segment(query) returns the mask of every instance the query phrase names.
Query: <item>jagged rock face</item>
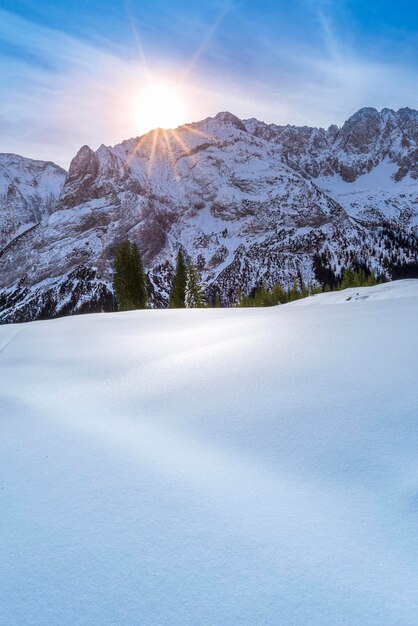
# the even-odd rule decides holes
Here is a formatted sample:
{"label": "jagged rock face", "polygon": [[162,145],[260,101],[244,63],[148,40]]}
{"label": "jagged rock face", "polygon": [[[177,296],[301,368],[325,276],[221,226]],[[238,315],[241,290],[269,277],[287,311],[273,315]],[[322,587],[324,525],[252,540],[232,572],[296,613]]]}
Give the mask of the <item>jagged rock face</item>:
{"label": "jagged rock face", "polygon": [[396,111],[384,109],[380,112],[372,108],[363,108],[348,119],[342,127],[330,126],[328,130],[306,127],[268,125],[253,119],[244,121],[246,128],[255,135],[266,139],[279,145],[284,159],[291,167],[310,177],[327,176],[339,174],[345,182],[353,182],[360,176],[370,172],[373,168],[386,159],[397,164],[398,168],[395,176],[398,181],[408,175],[418,180],[418,112],[407,108]]}
{"label": "jagged rock face", "polygon": [[54,210],[64,182],[65,170],[50,162],[36,161],[12,154],[0,154],[0,251],[16,236],[48,217]]}
{"label": "jagged rock face", "polygon": [[256,136],[279,145],[282,158],[290,167],[305,176],[315,178],[322,173],[332,173],[331,165],[326,163],[329,153],[332,132],[310,127],[282,126],[272,124],[268,125],[253,118],[244,122],[247,130]]}
{"label": "jagged rock face", "polygon": [[122,191],[135,190],[134,181],[130,178],[128,164],[124,162],[111,150],[102,145],[96,153],[87,146],[82,147],[72,161],[58,204],[57,209],[72,208],[86,203],[92,200],[104,198]]}
{"label": "jagged rock face", "polygon": [[0,308],[3,312],[2,321],[24,322],[35,319],[47,319],[67,315],[114,310],[114,297],[110,286],[98,279],[96,271],[87,265],[80,265],[62,277],[51,281],[46,279],[33,287],[27,285],[25,280],[21,279],[17,285],[0,293]]}
{"label": "jagged rock face", "polygon": [[[34,319],[84,311],[112,309],[112,267],[115,244],[127,238],[138,242],[148,274],[150,297],[156,307],[166,304],[176,250],[181,245],[198,266],[209,294],[219,294],[224,304],[233,302],[239,289],[246,292],[262,281],[271,286],[277,281],[291,282],[297,274],[314,281],[313,254],[326,249],[336,270],[350,251],[378,271],[385,271],[382,248],[386,246],[403,262],[413,257],[417,233],[417,202],[416,161],[413,156],[417,143],[418,123],[417,112],[362,109],[340,129],[332,125],[328,130],[269,125],[253,120],[242,121],[228,112],[169,132],[158,129],[142,137],[125,141],[113,148],[102,146],[95,152],[85,145],[73,160],[67,175],[59,171],[62,188],[51,210],[43,210],[39,225],[7,242],[0,256],[2,283],[0,294],[0,318],[4,321]],[[386,241],[392,229],[407,234],[407,240],[399,235],[396,251]]]}

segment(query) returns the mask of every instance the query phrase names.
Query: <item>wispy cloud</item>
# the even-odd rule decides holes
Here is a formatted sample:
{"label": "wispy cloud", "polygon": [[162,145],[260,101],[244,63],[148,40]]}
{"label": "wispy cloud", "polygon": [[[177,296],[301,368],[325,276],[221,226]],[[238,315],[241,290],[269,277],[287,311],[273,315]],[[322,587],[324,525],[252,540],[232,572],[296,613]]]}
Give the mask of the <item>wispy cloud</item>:
{"label": "wispy cloud", "polygon": [[68,163],[69,155],[86,142],[113,141],[132,133],[131,92],[144,73],[140,63],[130,63],[94,46],[86,44],[63,33],[39,26],[5,12],[0,12],[0,36],[4,44],[13,47],[13,54],[2,53],[0,59],[2,89],[0,93],[0,104],[3,113],[0,124],[3,147],[16,146],[15,150],[42,158],[54,158],[58,161]]}
{"label": "wispy cloud", "polygon": [[263,38],[263,51],[259,50],[260,57],[268,60],[264,65],[263,82],[274,86],[270,90],[270,103],[272,110],[276,101],[276,121],[326,126],[332,123],[341,124],[350,115],[363,106],[372,106],[378,108],[390,107],[395,109],[405,106],[418,107],[418,98],[414,86],[418,80],[418,68],[409,65],[371,58],[350,46],[345,39],[340,36],[326,10],[329,2],[309,2],[317,26],[316,41],[294,41],[289,38],[282,38],[277,41]]}
{"label": "wispy cloud", "polygon": [[270,122],[323,125],[340,123],[361,106],[389,107],[418,106],[416,91],[417,69],[411,65],[388,62],[361,54],[348,44],[329,12],[330,3],[307,0],[311,18],[309,24],[314,36],[295,38],[294,33],[274,36],[263,20],[256,21],[241,8],[240,3],[220,3],[210,22],[196,14],[174,14],[153,42],[142,33],[135,16],[127,11],[136,44],[129,50],[97,36],[87,41],[0,10],[0,150],[17,152],[35,158],[51,159],[65,166],[81,145],[87,143],[95,148],[102,143],[113,144],[137,134],[133,107],[140,86],[151,74],[179,79],[185,76],[182,90],[188,121],[194,121],[227,109],[242,117],[255,116]]}

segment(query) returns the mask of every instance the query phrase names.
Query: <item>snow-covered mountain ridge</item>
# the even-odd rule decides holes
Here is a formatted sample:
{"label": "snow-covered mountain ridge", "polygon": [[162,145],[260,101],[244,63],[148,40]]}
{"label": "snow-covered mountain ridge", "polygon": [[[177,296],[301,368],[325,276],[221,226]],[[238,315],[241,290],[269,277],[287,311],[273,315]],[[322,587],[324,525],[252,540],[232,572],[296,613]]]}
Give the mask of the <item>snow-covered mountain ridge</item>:
{"label": "snow-covered mountain ridge", "polygon": [[406,108],[395,111],[386,108],[380,112],[372,108],[363,108],[349,118],[340,129],[333,124],[326,130],[321,128],[269,125],[254,119],[245,121],[246,128],[255,135],[272,141],[281,147],[284,160],[292,167],[311,177],[340,175],[345,182],[354,182],[360,175],[368,173],[385,159],[395,164],[394,180],[399,181],[409,174],[415,181],[418,177],[418,111]]}
{"label": "snow-covered mountain ridge", "polygon": [[[62,170],[54,170],[52,189],[43,183],[43,208],[35,216],[8,200],[2,201],[0,232],[5,233],[0,259],[2,282],[0,294],[1,320],[17,321],[112,308],[112,262],[115,243],[126,238],[138,241],[149,277],[152,301],[157,305],[165,305],[176,250],[181,245],[200,270],[209,295],[219,294],[224,304],[233,302],[238,290],[248,291],[259,283],[289,282],[299,275],[307,281],[316,280],[314,257],[318,255],[334,271],[355,261],[367,263],[371,270],[388,275],[401,264],[417,264],[418,190],[418,112],[406,109],[400,111],[361,109],[339,129],[332,125],[328,130],[302,127],[267,125],[256,120],[241,120],[228,112],[170,131],[157,129],[140,138],[127,140],[113,147],[101,146],[96,152],[84,145],[72,161],[64,182]],[[12,167],[0,160],[2,176],[10,180]],[[38,167],[49,172],[52,165],[39,163]]]}

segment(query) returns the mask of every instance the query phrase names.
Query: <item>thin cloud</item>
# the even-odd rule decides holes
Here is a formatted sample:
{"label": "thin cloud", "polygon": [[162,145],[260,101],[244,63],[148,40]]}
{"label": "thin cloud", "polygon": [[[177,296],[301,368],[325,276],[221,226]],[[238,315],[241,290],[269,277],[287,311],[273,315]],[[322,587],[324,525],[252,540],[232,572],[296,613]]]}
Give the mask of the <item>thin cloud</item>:
{"label": "thin cloud", "polygon": [[[233,5],[223,5],[231,8],[231,14],[222,10],[210,29],[203,19],[197,29],[198,16],[192,15],[193,28],[187,28],[187,16],[181,15],[178,23],[172,24],[173,32],[192,33],[186,48],[199,51],[190,67],[191,54],[175,54],[177,37],[170,41],[168,34],[165,48],[159,58],[147,37],[137,35],[135,52],[129,54],[114,44],[101,39],[100,44],[80,40],[65,33],[34,23],[0,9],[0,40],[4,45],[0,53],[1,91],[0,150],[16,152],[34,158],[53,160],[65,166],[85,142],[96,149],[101,143],[114,144],[136,135],[133,107],[142,81],[147,81],[150,75],[179,77],[189,68],[189,74],[182,88],[187,116],[184,122],[196,121],[223,110],[230,110],[241,117],[257,117],[268,122],[318,125],[340,124],[361,106],[389,107],[418,106],[414,86],[417,82],[417,70],[407,65],[371,61],[350,48],[336,31],[323,2],[312,13],[316,17],[316,38],[296,40],[290,37],[271,37],[260,22],[255,26],[242,11],[239,16]],[[174,48],[170,62],[165,59],[169,45]],[[244,46],[240,39],[251,36],[251,45]],[[202,35],[197,46],[196,30]],[[231,30],[229,20],[238,25]]]}

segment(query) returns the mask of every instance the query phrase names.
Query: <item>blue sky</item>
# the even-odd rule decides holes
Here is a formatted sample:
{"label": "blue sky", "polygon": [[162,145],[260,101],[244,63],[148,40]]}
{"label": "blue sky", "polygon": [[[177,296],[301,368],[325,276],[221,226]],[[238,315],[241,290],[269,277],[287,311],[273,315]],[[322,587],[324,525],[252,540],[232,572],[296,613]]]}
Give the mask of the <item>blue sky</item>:
{"label": "blue sky", "polygon": [[167,80],[179,88],[184,104],[186,121],[195,121],[228,109],[241,117],[257,117],[268,122],[318,125],[340,124],[361,106],[418,108],[418,11],[415,1],[303,0],[288,1],[212,0],[205,2],[186,0],[113,0],[56,1],[36,0],[0,0],[0,151],[53,160],[66,166],[79,147],[86,143],[96,149],[101,143],[112,144],[138,134],[132,106],[145,80]]}

